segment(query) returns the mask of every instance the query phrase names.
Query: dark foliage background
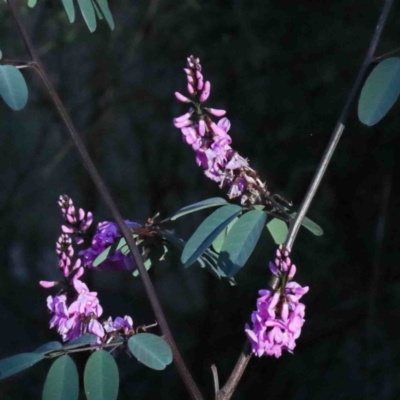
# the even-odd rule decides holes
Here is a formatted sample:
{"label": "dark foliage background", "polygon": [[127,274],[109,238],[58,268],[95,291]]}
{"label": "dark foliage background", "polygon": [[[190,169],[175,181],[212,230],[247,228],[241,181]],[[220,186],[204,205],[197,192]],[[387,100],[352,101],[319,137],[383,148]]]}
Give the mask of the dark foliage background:
{"label": "dark foliage background", "polygon": [[[173,91],[185,89],[183,68],[187,54],[201,57],[204,71],[212,86],[211,105],[227,109],[232,123],[233,146],[248,158],[273,190],[300,204],[370,41],[382,1],[349,0],[336,2],[275,0],[247,1],[152,0],[110,1],[117,28],[112,33],[103,22],[95,33],[90,35],[79,14],[77,23],[69,25],[60,1],[40,2],[33,11],[22,6],[24,20],[55,83],[100,170],[126,218],[142,222],[158,211],[165,217],[183,205],[224,194],[196,167],[191,149],[183,144],[170,119],[183,113],[185,107],[174,101]],[[247,399],[254,395],[270,399],[398,399],[400,392],[399,372],[400,356],[399,326],[400,306],[397,185],[400,119],[396,107],[384,121],[371,129],[360,125],[353,112],[336,155],[308,215],[325,229],[325,235],[317,238],[302,230],[292,256],[299,268],[297,281],[312,288],[305,298],[308,318],[294,355],[286,354],[280,359],[253,359],[233,399]],[[58,272],[54,249],[61,221],[57,203],[58,194],[67,193],[80,205],[93,211],[98,222],[111,216],[100,200],[43,88],[33,72],[24,72],[31,93],[28,105],[22,112],[12,113],[4,104],[0,106],[0,261],[0,357],[6,357],[58,338],[49,328],[45,300],[49,292],[39,287],[38,280],[57,278]],[[184,271],[174,253],[151,274],[178,342],[198,382],[210,399],[213,392],[210,365],[215,362],[223,382],[233,367],[244,340],[243,327],[255,305],[257,292],[268,280],[267,264],[275,249],[271,239],[265,233],[245,269],[237,276],[238,286],[232,287],[195,268]],[[128,274],[87,274],[91,290],[98,290],[106,316],[131,314],[138,325],[155,321],[139,280],[132,280]],[[175,399],[188,397],[173,367],[162,373],[146,369],[122,353],[118,356],[122,380],[119,399]],[[38,399],[50,361],[0,383],[0,399]],[[22,58],[26,53],[4,2],[0,6],[0,46],[5,58]],[[380,54],[399,46],[400,4],[395,5],[379,49]],[[177,221],[173,228],[186,239],[208,212]],[[85,357],[78,358],[82,369]]]}

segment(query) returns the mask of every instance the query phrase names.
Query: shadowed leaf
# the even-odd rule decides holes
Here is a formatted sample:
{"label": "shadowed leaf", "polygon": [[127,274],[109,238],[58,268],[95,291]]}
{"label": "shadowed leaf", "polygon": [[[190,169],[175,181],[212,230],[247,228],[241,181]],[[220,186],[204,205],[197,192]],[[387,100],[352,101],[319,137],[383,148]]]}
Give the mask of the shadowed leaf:
{"label": "shadowed leaf", "polygon": [[229,204],[225,199],[216,197],[217,198],[211,198],[182,208],[175,213],[171,218],[171,220],[175,220],[187,214],[199,211],[207,208],[220,206],[224,205]]}
{"label": "shadowed leaf", "polygon": [[172,353],[170,348],[161,337],[147,333],[141,333],[131,337],[128,341],[128,346],[132,354],[142,363],[148,367],[157,370],[163,370],[166,366],[172,362]]}
{"label": "shadowed leaf", "polygon": [[0,379],[3,379],[15,374],[32,366],[38,362],[44,359],[44,355],[41,353],[23,353],[1,360],[0,361]]}
{"label": "shadowed leaf", "polygon": [[387,114],[398,98],[400,93],[400,58],[396,57],[386,59],[377,65],[372,71],[363,86],[360,96],[358,106],[358,116],[361,122],[368,126],[372,126],[376,124]]}
{"label": "shadowed leaf", "polygon": [[227,205],[215,211],[203,221],[191,237],[186,244],[182,254],[181,260],[185,265],[185,267],[189,267],[207,249],[221,232],[228,226],[231,221],[237,217],[242,210],[240,206],[234,205]]}
{"label": "shadowed leaf", "polygon": [[9,107],[15,111],[18,111],[24,108],[27,102],[28,98],[28,89],[24,78],[21,72],[15,67],[11,65],[0,65],[0,94],[3,99]]}
{"label": "shadowed leaf", "polygon": [[42,400],[76,400],[79,396],[79,383],[78,372],[75,364],[71,357],[67,355],[64,355],[56,360],[52,365],[47,375],[43,391]]}

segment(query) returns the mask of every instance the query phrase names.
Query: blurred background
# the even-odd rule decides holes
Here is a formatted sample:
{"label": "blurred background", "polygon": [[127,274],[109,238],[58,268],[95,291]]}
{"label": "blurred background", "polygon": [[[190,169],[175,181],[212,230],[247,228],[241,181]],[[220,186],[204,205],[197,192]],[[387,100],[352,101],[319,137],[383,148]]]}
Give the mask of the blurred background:
{"label": "blurred background", "polygon": [[[207,180],[195,163],[193,150],[182,142],[180,132],[172,126],[172,118],[185,112],[185,106],[174,100],[173,91],[185,91],[185,76],[182,70],[190,53],[201,58],[205,77],[212,82],[210,106],[228,110],[234,147],[248,159],[272,190],[300,205],[373,34],[382,1],[349,0],[336,2],[273,0],[256,1],[144,0],[109,0],[117,27],[112,33],[104,21],[90,34],[77,8],[77,21],[71,26],[60,2],[39,2],[33,10],[21,3],[21,13],[47,69],[125,218],[141,222],[158,212],[165,218],[184,205],[224,194],[213,182]],[[270,399],[398,399],[400,394],[400,276],[398,189],[396,182],[400,166],[396,159],[400,146],[398,107],[373,129],[361,125],[357,119],[355,106],[337,151],[308,216],[323,227],[325,234],[319,238],[302,229],[291,255],[298,268],[297,281],[311,290],[303,299],[307,306],[306,321],[293,356],[287,352],[279,359],[253,357],[233,398],[248,399],[252,394]],[[0,358],[31,350],[45,342],[58,339],[57,333],[48,328],[49,317],[45,301],[50,292],[38,286],[38,281],[59,278],[55,245],[60,232],[61,217],[56,200],[64,192],[73,198],[76,204],[94,212],[96,223],[111,217],[86,173],[43,87],[32,71],[24,70],[31,97],[25,110],[13,113],[4,103],[0,104],[0,341]],[[237,276],[237,287],[215,280],[211,275],[195,266],[183,271],[177,252],[170,251],[166,261],[150,272],[177,341],[195,377],[209,399],[214,395],[210,365],[216,363],[222,384],[231,372],[245,340],[243,328],[255,306],[257,292],[269,281],[268,263],[276,248],[266,231],[245,268]],[[85,275],[89,287],[99,293],[105,317],[130,314],[138,326],[155,322],[140,280],[134,280],[129,273],[93,273]],[[173,399],[189,398],[173,366],[161,373],[143,367],[124,354],[118,356],[121,378],[120,399]],[[45,362],[0,383],[0,399],[39,399],[50,361]],[[5,3],[0,4],[0,46],[5,59],[27,59],[25,49]],[[400,4],[394,5],[377,54],[382,54],[399,47]],[[180,219],[170,227],[186,240],[209,211]],[[86,356],[76,357],[82,371]]]}

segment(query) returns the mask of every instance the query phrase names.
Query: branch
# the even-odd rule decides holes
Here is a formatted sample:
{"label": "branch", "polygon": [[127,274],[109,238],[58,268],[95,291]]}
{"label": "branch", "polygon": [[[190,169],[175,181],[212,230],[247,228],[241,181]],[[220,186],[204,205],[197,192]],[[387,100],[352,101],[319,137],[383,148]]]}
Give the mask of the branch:
{"label": "branch", "polygon": [[154,313],[164,336],[172,351],[175,364],[182,379],[192,398],[196,400],[203,400],[203,397],[181,356],[173,338],[157,295],[145,267],[141,256],[134,240],[107,188],[90,157],[85,146],[72,121],[66,108],[57,93],[47,74],[18,14],[16,7],[13,0],[7,0],[13,17],[18,27],[26,48],[32,61],[32,66],[42,80],[53,103],[66,127],[80,157],[99,193],[108,207],[122,234],[126,241],[135,261]]}
{"label": "branch", "polygon": [[[292,222],[284,245],[289,248],[293,247],[299,229],[327,169],[344,129],[353,102],[364,80],[369,66],[374,60],[374,55],[394,0],[385,0],[380,16],[364,60],[357,75],[334,129],[329,142],[320,162],[296,217]],[[249,355],[250,344],[246,340],[246,344],[240,355],[235,367],[227,382],[218,395],[216,400],[229,400],[231,397],[250,359],[251,355]]]}
{"label": "branch", "polygon": [[365,78],[368,68],[374,59],[374,55],[391,8],[393,4],[394,0],[385,0],[377,25],[365,57],[360,69],[345,103],[332,134],[331,138],[325,151],[311,183],[295,219],[291,224],[285,243],[286,247],[292,249],[297,235],[303,220],[307,212],[323,178],[345,127],[353,101],[358,93]]}

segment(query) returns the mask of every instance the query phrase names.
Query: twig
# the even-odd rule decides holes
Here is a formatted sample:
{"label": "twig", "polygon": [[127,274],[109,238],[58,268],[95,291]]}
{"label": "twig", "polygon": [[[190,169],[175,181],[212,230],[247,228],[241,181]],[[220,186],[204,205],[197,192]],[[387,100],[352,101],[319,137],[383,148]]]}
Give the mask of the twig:
{"label": "twig", "polygon": [[383,55],[376,57],[371,61],[374,63],[378,63],[383,60],[399,52],[400,52],[400,47],[388,52],[383,54]]}
{"label": "twig", "polygon": [[80,136],[71,119],[67,110],[57,93],[44,68],[27,33],[14,4],[14,0],[7,0],[13,17],[18,26],[19,30],[32,62],[34,69],[42,80],[53,103],[66,127],[79,155],[91,178],[102,198],[110,210],[112,215],[128,245],[136,264],[154,313],[164,336],[172,351],[175,364],[182,379],[192,398],[196,400],[203,400],[203,397],[188,369],[174,341],[159,300],[149,276],[144,265],[143,260],[127,226],[126,225],[109,191],[98,172]]}
{"label": "twig", "polygon": [[299,229],[325,173],[333,155],[337,145],[344,130],[352,104],[365,78],[369,66],[374,59],[374,55],[382,33],[385,24],[394,0],[385,0],[376,28],[365,57],[351,90],[348,96],[338,120],[331,136],[330,140],[312,181],[294,221],[291,224],[287,238],[285,242],[285,247],[292,248],[296,238]]}
{"label": "twig", "polygon": [[214,387],[215,391],[215,396],[217,399],[217,396],[219,392],[220,389],[219,384],[219,380],[217,368],[214,364],[211,367],[212,372],[213,376]]}
{"label": "twig", "polygon": [[[284,245],[289,248],[293,247],[299,229],[320,184],[336,148],[345,126],[353,102],[364,80],[369,66],[374,59],[374,55],[394,0],[385,0],[380,16],[364,60],[348,96],[332,134],[329,142],[303,201],[296,217],[292,222]],[[229,400],[233,393],[249,361],[250,357],[248,353],[250,345],[247,341],[245,347],[240,355],[235,367],[227,382],[217,397],[218,400]]]}

